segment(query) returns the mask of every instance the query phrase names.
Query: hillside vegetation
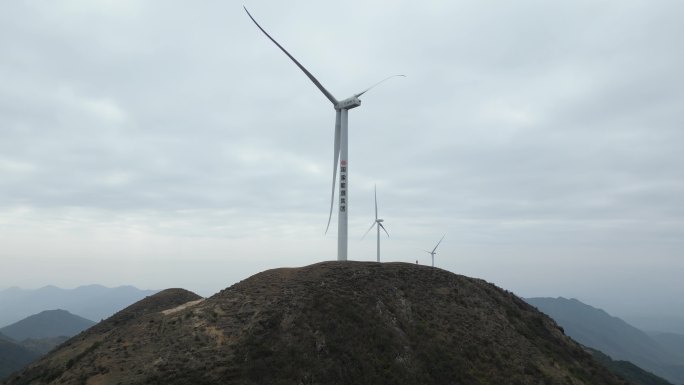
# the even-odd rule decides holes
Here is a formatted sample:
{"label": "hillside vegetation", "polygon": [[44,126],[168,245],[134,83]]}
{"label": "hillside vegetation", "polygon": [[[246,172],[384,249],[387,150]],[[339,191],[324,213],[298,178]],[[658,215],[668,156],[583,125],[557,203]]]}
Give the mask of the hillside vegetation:
{"label": "hillside vegetation", "polygon": [[597,385],[627,384],[594,360],[583,348],[567,337],[551,319],[517,297],[484,281],[458,275],[436,268],[400,263],[326,262],[300,268],[268,270],[238,283],[205,300],[183,289],[169,289],[139,302],[67,342],[55,351],[8,380],[6,384],[333,384],[576,384]]}

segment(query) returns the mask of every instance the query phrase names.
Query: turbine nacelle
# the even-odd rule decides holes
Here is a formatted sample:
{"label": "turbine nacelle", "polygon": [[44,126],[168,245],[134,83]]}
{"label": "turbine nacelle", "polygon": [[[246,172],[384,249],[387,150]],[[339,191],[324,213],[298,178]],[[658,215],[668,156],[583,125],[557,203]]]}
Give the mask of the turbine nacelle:
{"label": "turbine nacelle", "polygon": [[335,105],[335,109],[340,110],[344,110],[342,109],[349,110],[358,107],[361,105],[361,100],[357,97],[359,96],[355,96],[348,98],[339,102]]}
{"label": "turbine nacelle", "polygon": [[384,222],[384,219],[376,219],[376,222],[381,223],[379,222]]}

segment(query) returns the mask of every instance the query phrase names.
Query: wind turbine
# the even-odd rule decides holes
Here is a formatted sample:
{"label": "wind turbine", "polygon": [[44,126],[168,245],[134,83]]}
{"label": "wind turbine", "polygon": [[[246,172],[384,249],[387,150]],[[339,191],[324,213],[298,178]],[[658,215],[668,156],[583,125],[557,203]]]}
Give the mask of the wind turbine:
{"label": "wind turbine", "polygon": [[380,262],[380,227],[386,233],[389,238],[389,235],[382,223],[384,220],[378,218],[377,197],[377,190],[376,185],[374,190],[375,200],[375,219],[371,226],[364,235],[362,239],[372,230],[375,225],[377,229],[377,262]]}
{"label": "wind turbine", "polygon": [[436,254],[436,250],[437,248],[444,238],[445,235],[443,235],[443,236],[437,244],[433,249],[432,251],[423,250],[426,252],[430,254],[432,258],[432,267],[434,267],[434,255]]}
{"label": "wind turbine", "polygon": [[349,205],[348,154],[348,111],[361,105],[360,96],[381,83],[393,77],[406,75],[394,75],[384,79],[361,92],[343,100],[339,101],[301,64],[260,26],[245,7],[243,6],[249,17],[262,32],[282,51],[294,62],[325,96],[333,105],[336,112],[334,146],[334,156],[331,201],[329,218],[325,233],[327,234],[332,216],[337,168],[339,163],[340,174],[339,187],[338,241],[337,260],[347,260],[347,218]]}

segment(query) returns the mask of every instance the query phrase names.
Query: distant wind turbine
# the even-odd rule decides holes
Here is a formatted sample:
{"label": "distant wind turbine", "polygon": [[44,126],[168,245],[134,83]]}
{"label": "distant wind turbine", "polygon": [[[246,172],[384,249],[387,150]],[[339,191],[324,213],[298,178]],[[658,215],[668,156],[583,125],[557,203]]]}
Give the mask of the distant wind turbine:
{"label": "distant wind turbine", "polygon": [[371,226],[364,235],[362,239],[372,230],[374,226],[377,228],[377,262],[380,262],[380,227],[386,233],[389,238],[389,235],[382,223],[384,220],[378,218],[377,195],[377,190],[376,185],[374,190],[375,202],[375,219]]}
{"label": "distant wind turbine", "polygon": [[432,251],[423,250],[426,252],[430,254],[432,258],[432,267],[434,267],[434,257],[436,253],[436,250],[439,245],[442,241],[444,239],[445,235],[443,235],[443,236],[437,244],[433,249]]}
{"label": "distant wind turbine", "polygon": [[349,183],[348,176],[348,110],[352,109],[361,105],[360,96],[381,83],[393,77],[406,75],[393,75],[382,80],[363,91],[343,100],[339,101],[301,64],[260,26],[245,7],[243,6],[249,17],[264,34],[299,67],[333,105],[336,112],[334,147],[334,156],[331,201],[329,218],[325,233],[327,233],[331,221],[334,202],[334,195],[338,162],[340,171],[339,194],[338,237],[338,245],[337,260],[347,260],[347,218],[349,205],[348,196]]}

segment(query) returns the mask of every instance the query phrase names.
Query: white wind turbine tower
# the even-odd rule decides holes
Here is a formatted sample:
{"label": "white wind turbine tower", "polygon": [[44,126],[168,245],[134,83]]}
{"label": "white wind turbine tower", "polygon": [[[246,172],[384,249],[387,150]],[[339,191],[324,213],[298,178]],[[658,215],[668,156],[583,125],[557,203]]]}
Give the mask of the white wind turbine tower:
{"label": "white wind turbine tower", "polygon": [[359,97],[374,87],[391,78],[397,76],[406,76],[404,75],[394,75],[384,79],[363,91],[339,102],[330,92],[326,90],[316,78],[260,26],[244,6],[249,17],[263,33],[295,63],[327,98],[332,103],[336,113],[334,147],[334,158],[330,212],[328,222],[325,233],[327,234],[331,219],[334,201],[334,196],[337,168],[339,163],[340,174],[339,189],[338,241],[338,245],[337,260],[347,260],[347,218],[349,205],[348,196],[349,183],[348,178],[348,111],[361,105],[361,101]]}
{"label": "white wind turbine tower", "polygon": [[434,267],[434,255],[436,254],[436,250],[439,245],[442,241],[444,239],[445,235],[443,235],[443,236],[437,244],[433,249],[432,251],[423,250],[426,252],[430,254],[432,258],[432,267]]}
{"label": "white wind turbine tower", "polygon": [[384,220],[378,218],[377,195],[377,190],[376,185],[374,190],[375,202],[375,219],[371,226],[364,235],[362,239],[372,230],[375,225],[377,229],[377,262],[380,262],[380,227],[386,233],[389,238],[389,235],[382,223]]}

